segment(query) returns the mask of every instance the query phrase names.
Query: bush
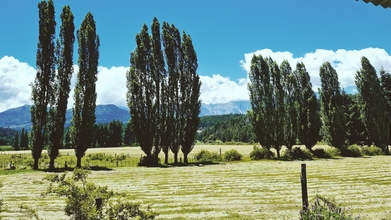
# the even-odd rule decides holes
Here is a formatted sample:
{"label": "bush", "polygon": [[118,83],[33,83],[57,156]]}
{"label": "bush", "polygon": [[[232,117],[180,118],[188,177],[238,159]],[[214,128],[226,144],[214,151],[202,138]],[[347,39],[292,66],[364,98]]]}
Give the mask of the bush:
{"label": "bush", "polygon": [[305,160],[306,159],[310,159],[308,160],[312,159],[313,155],[312,154],[309,150],[305,148],[306,149],[303,149],[299,147],[296,147],[291,150],[290,155],[291,159],[301,159]]}
{"label": "bush", "polygon": [[238,161],[242,159],[243,155],[239,153],[236,149],[232,149],[228,151],[226,151],[223,155],[223,157],[225,161]]}
{"label": "bush", "polygon": [[382,149],[378,147],[371,145],[373,146],[365,146],[361,148],[361,151],[363,155],[370,156],[384,155],[384,153]]}
{"label": "bush", "polygon": [[330,200],[323,197],[317,195],[312,206],[308,207],[309,208],[305,211],[300,211],[301,217],[302,220],[318,220],[331,219],[348,220],[359,219],[359,217],[355,218],[354,219],[351,215],[347,214],[343,208],[333,200]]}
{"label": "bush", "polygon": [[[68,216],[72,216],[72,219],[78,220],[91,219],[128,219],[136,217],[143,220],[154,219],[157,214],[149,210],[144,211],[140,209],[140,204],[133,204],[119,200],[115,202],[110,201],[111,198],[115,196],[119,196],[123,197],[127,195],[123,194],[115,193],[107,188],[107,186],[97,186],[93,183],[87,181],[87,178],[90,173],[90,170],[74,169],[72,177],[66,178],[66,173],[61,175],[56,174],[48,175],[43,179],[50,181],[50,184],[46,192],[41,195],[46,196],[49,194],[54,194],[58,196],[66,196],[66,201],[65,212]],[[99,205],[97,198],[101,199]]]}
{"label": "bush", "polygon": [[263,147],[259,147],[255,145],[254,144],[252,152],[250,153],[250,157],[252,160],[269,159],[273,158],[274,156],[274,154],[270,151],[267,149]]}
{"label": "bush", "polygon": [[311,152],[317,158],[334,158],[340,156],[340,152],[337,148],[331,147],[326,149],[321,148],[317,148]]}
{"label": "bush", "polygon": [[96,160],[103,161],[106,157],[104,153],[91,153],[93,154],[89,154],[88,156],[90,160]]}
{"label": "bush", "polygon": [[195,155],[195,159],[199,162],[208,162],[206,161],[214,162],[218,162],[222,161],[222,159],[220,155],[216,152],[211,152],[207,150],[202,149],[202,150]]}
{"label": "bush", "polygon": [[348,148],[342,151],[342,156],[349,157],[362,157],[363,155],[363,153],[361,151],[361,147],[360,147],[356,145],[350,145]]}

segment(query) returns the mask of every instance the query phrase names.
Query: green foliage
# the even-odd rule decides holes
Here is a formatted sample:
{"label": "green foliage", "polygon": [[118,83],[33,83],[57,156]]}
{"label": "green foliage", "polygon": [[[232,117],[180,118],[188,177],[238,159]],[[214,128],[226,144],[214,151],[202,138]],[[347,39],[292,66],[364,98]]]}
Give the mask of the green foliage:
{"label": "green foliage", "polygon": [[361,152],[361,147],[356,145],[350,145],[347,149],[342,151],[342,156],[349,157],[362,157],[363,155],[362,150]]}
{"label": "green foliage", "polygon": [[299,125],[298,133],[298,137],[301,144],[305,145],[308,150],[311,150],[314,145],[316,144],[319,139],[319,133],[321,126],[321,121],[320,114],[318,111],[318,104],[316,96],[312,88],[312,84],[310,80],[310,76],[302,62],[298,62],[296,66],[296,70],[294,72],[295,76],[297,79],[297,99],[299,112],[298,113],[298,127]]}
{"label": "green foliage", "polygon": [[345,147],[346,131],[346,122],[344,104],[344,100],[341,91],[340,84],[338,80],[338,75],[336,71],[329,62],[325,62],[320,68],[321,88],[319,89],[321,106],[321,112],[323,124],[323,139],[327,141],[328,144],[339,149],[343,149]]}
{"label": "green foliage", "polygon": [[236,149],[232,149],[227,151],[223,154],[223,159],[226,161],[240,161],[243,157],[243,155],[239,153]]}
{"label": "green foliage", "polygon": [[248,86],[252,111],[247,112],[255,133],[261,145],[269,149],[272,147],[276,149],[278,158],[280,149],[284,141],[284,116],[285,114],[283,82],[278,64],[271,58],[264,58],[260,55],[258,56],[254,55],[251,61],[251,66],[249,75],[250,81]]}
{"label": "green foliage", "polygon": [[[4,203],[2,198],[0,198],[0,213],[4,211],[3,210]],[[0,188],[4,187],[3,186],[2,182],[0,182]],[[1,215],[0,218],[1,220]]]}
{"label": "green foliage", "polygon": [[66,112],[67,108],[71,82],[73,71],[73,54],[75,37],[74,32],[75,28],[74,23],[74,17],[69,6],[64,6],[60,16],[62,23],[60,29],[60,39],[57,40],[56,50],[57,70],[55,77],[56,79],[53,84],[52,99],[50,106],[49,115],[50,119],[48,122],[49,130],[49,144],[48,153],[50,157],[50,163],[49,168],[54,170],[54,162],[59,153],[59,149],[62,148],[64,131],[64,126],[66,119]]}
{"label": "green foliage", "polygon": [[6,128],[0,127],[0,146],[11,145],[14,136],[17,131],[9,128]]}
{"label": "green foliage", "polygon": [[289,156],[290,156],[291,159],[307,160],[311,160],[313,157],[313,155],[310,150],[306,149],[308,148],[303,149],[299,147],[294,147],[291,151]]}
{"label": "green foliage", "polygon": [[274,154],[269,150],[263,147],[260,147],[255,145],[254,144],[253,149],[250,154],[250,158],[253,160],[268,159],[270,159],[274,157]]}
{"label": "green foliage", "polygon": [[78,59],[79,70],[74,91],[74,99],[73,116],[71,122],[71,135],[74,146],[77,159],[76,167],[81,167],[81,159],[84,155],[86,150],[93,145],[95,117],[96,100],[97,96],[96,91],[96,84],[98,71],[99,49],[100,44],[99,37],[96,33],[96,24],[93,16],[89,11],[84,18],[77,33],[79,58]]}
{"label": "green foliage", "polygon": [[361,62],[361,69],[357,72],[355,77],[355,81],[359,95],[358,96],[358,105],[360,110],[360,114],[361,118],[365,125],[369,135],[373,140],[374,144],[382,148],[387,155],[388,149],[387,144],[389,141],[389,135],[390,117],[388,113],[386,102],[379,78],[378,77],[375,69],[370,62],[366,57],[362,57]]}
{"label": "green foliage", "polygon": [[220,141],[225,144],[229,144],[252,143],[256,142],[256,137],[251,124],[247,115],[239,114],[226,114],[228,115],[205,116],[201,117],[201,122],[199,128],[200,132],[197,134],[196,139],[202,142],[207,143],[217,144],[217,141]]}
{"label": "green foliage", "polygon": [[42,1],[38,3],[39,25],[39,34],[37,47],[36,62],[37,71],[35,79],[31,85],[32,89],[32,98],[33,104],[30,110],[31,114],[31,120],[32,124],[31,131],[31,141],[32,153],[34,160],[34,169],[38,169],[38,159],[40,158],[44,144],[44,140],[46,136],[47,128],[47,120],[48,116],[47,107],[53,100],[53,89],[55,70],[56,72],[55,63],[56,60],[55,55],[55,45],[54,43],[56,26],[54,4],[52,0],[47,1]]}
{"label": "green foliage", "polygon": [[16,132],[14,138],[13,145],[12,146],[15,151],[18,151],[19,149],[19,139],[18,132]]}
{"label": "green foliage", "polygon": [[359,217],[355,218],[351,216],[352,215],[346,213],[345,209],[341,207],[341,205],[336,203],[333,198],[332,200],[331,200],[321,196],[317,195],[314,200],[312,205],[309,206],[306,211],[300,211],[301,218],[299,219],[304,220],[332,220],[336,219],[341,220],[347,220],[360,219]]}
{"label": "green foliage", "polygon": [[[75,169],[73,172],[71,177],[66,177],[67,173],[60,175],[56,174],[48,175],[43,179],[50,182],[48,189],[41,195],[45,196],[52,194],[62,197],[66,197],[65,213],[73,219],[79,220],[106,219],[127,219],[131,217],[137,217],[140,219],[154,219],[157,214],[149,210],[145,211],[142,211],[139,204],[133,204],[119,200],[115,202],[110,201],[115,195],[124,197],[126,195],[115,193],[107,188],[107,186],[97,186],[93,183],[87,181],[87,178],[90,173],[90,171],[82,169]],[[101,207],[97,207],[96,200],[98,198],[102,200]]]}
{"label": "green foliage", "polygon": [[361,151],[363,155],[370,156],[384,155],[384,153],[382,149],[378,147],[371,145],[373,146],[365,146],[361,147]]}
{"label": "green foliage", "polygon": [[202,149],[202,150],[195,155],[195,159],[200,162],[207,162],[209,161],[214,162],[218,162],[222,161],[222,157],[216,152],[211,152],[207,150]]}
{"label": "green foliage", "polygon": [[323,148],[317,148],[312,151],[313,156],[315,156],[317,158],[335,158],[339,156],[341,156],[341,151],[338,149],[334,147],[330,147],[325,149]]}

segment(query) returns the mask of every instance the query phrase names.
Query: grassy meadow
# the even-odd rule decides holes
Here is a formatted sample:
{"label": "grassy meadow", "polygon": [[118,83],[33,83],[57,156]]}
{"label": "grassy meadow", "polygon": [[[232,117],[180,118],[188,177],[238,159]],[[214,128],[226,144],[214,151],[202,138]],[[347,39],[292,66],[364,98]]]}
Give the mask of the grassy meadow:
{"label": "grassy meadow", "polygon": [[[391,195],[390,191],[391,181],[391,161],[389,156],[380,156],[357,158],[323,159],[308,161],[287,161],[271,160],[249,161],[248,156],[253,146],[241,145],[233,146],[213,145],[196,145],[189,158],[202,149],[218,152],[221,147],[222,153],[230,149],[236,149],[248,158],[241,162],[225,163],[216,165],[154,168],[135,167],[142,153],[140,149],[127,147],[119,148],[88,149],[87,154],[102,153],[114,156],[124,154],[129,162],[118,167],[114,164],[109,166],[114,170],[93,171],[88,180],[100,185],[107,186],[114,191],[125,192],[129,195],[126,199],[143,204],[145,208],[149,205],[153,210],[161,214],[156,219],[299,219],[299,212],[301,207],[300,163],[307,163],[307,178],[308,192],[310,200],[317,194],[328,197],[333,198],[355,216],[359,216],[363,219],[391,219]],[[43,219],[70,219],[64,213],[65,198],[61,198],[53,196],[41,197],[41,193],[46,190],[48,183],[41,179],[48,173],[42,171],[18,170],[0,173],[0,181],[4,184],[0,194],[0,198],[4,199],[5,209],[0,215],[4,219],[28,219],[19,207],[23,205],[27,205],[37,210],[39,215]],[[75,156],[73,150],[62,150],[59,165]],[[0,164],[5,162],[1,158],[5,158],[5,153],[12,154],[16,152],[0,152]],[[30,151],[17,153],[29,157]]]}

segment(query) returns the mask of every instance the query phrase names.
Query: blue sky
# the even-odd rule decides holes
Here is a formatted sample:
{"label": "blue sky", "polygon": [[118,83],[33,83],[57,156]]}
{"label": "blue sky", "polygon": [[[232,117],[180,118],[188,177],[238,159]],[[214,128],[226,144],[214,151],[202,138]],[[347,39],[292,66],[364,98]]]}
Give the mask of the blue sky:
{"label": "blue sky", "polygon": [[[122,88],[125,82],[125,72],[129,65],[129,53],[136,47],[134,38],[145,22],[149,27],[155,15],[161,23],[165,20],[191,35],[198,56],[199,72],[203,83],[202,100],[206,103],[216,103],[239,99],[247,99],[246,83],[249,60],[254,53],[271,56],[279,62],[287,58],[293,67],[297,61],[304,61],[313,79],[314,90],[319,85],[316,72],[321,63],[313,61],[333,61],[338,59],[335,67],[339,70],[341,86],[350,87],[354,81],[354,72],[359,69],[359,60],[362,55],[367,56],[376,68],[382,66],[391,69],[390,53],[391,49],[391,10],[354,0],[331,0],[325,1],[303,0],[296,1],[288,0],[273,1],[251,0],[240,1],[236,0],[218,1],[203,0],[133,1],[126,0],[106,1],[54,0],[58,26],[60,26],[59,16],[64,5],[69,4],[75,16],[75,26],[78,28],[85,14],[89,11],[93,14],[97,24],[97,29],[101,42],[99,63],[102,77],[98,87],[103,95],[98,90],[98,104],[109,104],[110,100],[119,105],[125,105],[125,96],[126,88]],[[0,50],[0,85],[0,111],[23,104],[29,104],[28,82],[34,80],[35,57],[38,34],[38,1],[3,1],[0,10],[1,45]],[[117,87],[118,94],[106,92],[112,90]],[[25,79],[16,84],[15,77]],[[75,62],[77,59],[77,54],[75,49]],[[24,90],[19,89],[24,86]]]}

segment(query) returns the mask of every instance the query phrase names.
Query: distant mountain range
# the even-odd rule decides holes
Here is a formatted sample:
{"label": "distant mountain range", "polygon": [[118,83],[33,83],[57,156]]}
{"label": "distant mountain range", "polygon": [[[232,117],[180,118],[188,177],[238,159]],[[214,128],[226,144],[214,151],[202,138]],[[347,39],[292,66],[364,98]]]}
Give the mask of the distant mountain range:
{"label": "distant mountain range", "polygon": [[[31,128],[31,124],[30,105],[25,105],[20,107],[9,109],[3,112],[0,112],[0,127],[6,128],[10,128],[16,130],[20,130],[23,128],[30,130]],[[200,116],[214,115],[235,114],[245,114],[247,110],[251,109],[250,101],[232,101],[227,103],[221,104],[202,104]],[[130,118],[129,110],[125,107],[118,107],[115,105],[97,105],[95,110],[96,118],[96,123],[108,123],[113,120],[118,120],[124,123],[126,123]],[[69,126],[72,116],[72,110],[68,109],[66,113],[66,120],[65,127]]]}

